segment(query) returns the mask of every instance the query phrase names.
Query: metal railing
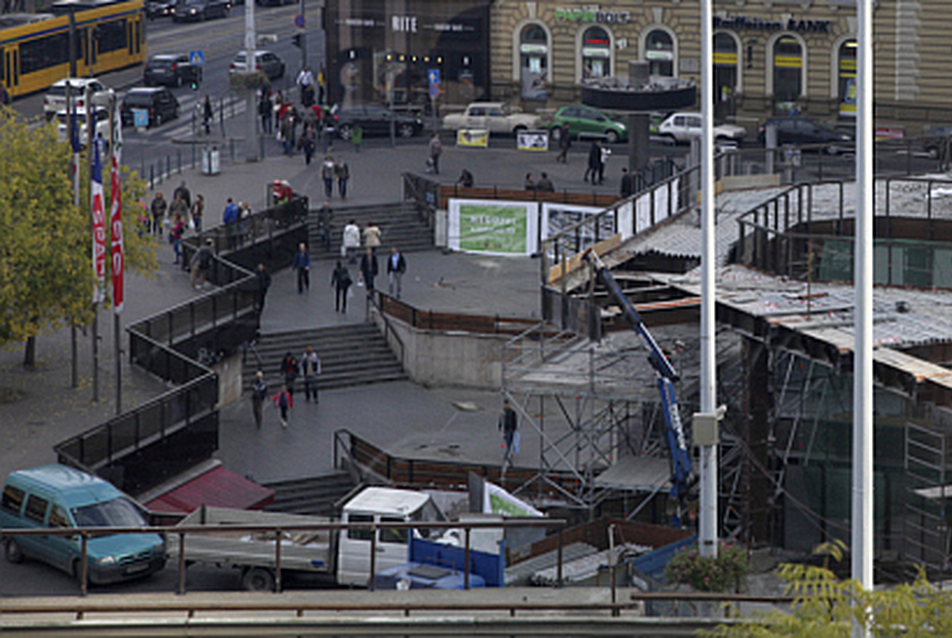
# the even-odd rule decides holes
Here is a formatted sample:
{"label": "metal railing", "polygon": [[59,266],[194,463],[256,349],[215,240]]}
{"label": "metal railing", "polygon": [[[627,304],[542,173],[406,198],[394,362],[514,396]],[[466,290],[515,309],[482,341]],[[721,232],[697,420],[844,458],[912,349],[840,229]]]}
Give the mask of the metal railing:
{"label": "metal railing", "polygon": [[537,319],[514,317],[503,317],[499,315],[481,315],[441,312],[430,310],[422,310],[377,290],[377,299],[375,306],[383,315],[395,318],[416,329],[442,331],[461,331],[480,334],[517,334],[522,332],[527,325],[534,326],[539,323]]}

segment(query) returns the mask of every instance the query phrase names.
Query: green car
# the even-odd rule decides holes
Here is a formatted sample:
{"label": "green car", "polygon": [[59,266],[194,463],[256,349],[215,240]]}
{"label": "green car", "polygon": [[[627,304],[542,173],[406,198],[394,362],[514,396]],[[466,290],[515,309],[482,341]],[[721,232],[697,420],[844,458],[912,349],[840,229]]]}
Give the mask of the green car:
{"label": "green car", "polygon": [[545,125],[550,132],[552,141],[557,143],[562,133],[560,127],[564,124],[568,123],[570,136],[575,139],[596,138],[603,139],[610,143],[627,140],[627,128],[626,124],[616,121],[598,110],[584,105],[567,105],[559,108]]}

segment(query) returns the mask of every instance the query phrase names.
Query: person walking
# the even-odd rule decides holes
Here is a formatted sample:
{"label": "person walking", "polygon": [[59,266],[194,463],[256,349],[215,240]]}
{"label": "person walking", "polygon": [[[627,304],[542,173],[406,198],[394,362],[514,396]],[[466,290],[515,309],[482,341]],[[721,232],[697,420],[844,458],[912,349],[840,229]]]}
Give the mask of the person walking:
{"label": "person walking", "polygon": [[169,240],[173,248],[175,259],[174,264],[177,265],[181,262],[181,240],[185,230],[185,226],[184,221],[180,213],[176,213],[173,217],[169,234]]}
{"label": "person walking", "polygon": [[587,167],[583,179],[584,182],[589,182],[589,177],[591,177],[591,183],[595,184],[601,158],[600,141],[596,140],[592,142],[589,150]]}
{"label": "person walking", "polygon": [[257,430],[261,428],[263,420],[263,408],[264,402],[267,397],[267,385],[264,379],[264,372],[259,370],[256,374],[255,381],[253,385],[251,398],[252,402],[253,413]]}
{"label": "person walking", "polygon": [[342,156],[339,156],[334,168],[334,174],[337,180],[339,193],[342,200],[346,200],[347,194],[347,186],[350,175],[349,172],[349,167]]}
{"label": "person walking", "polygon": [[289,410],[293,405],[293,395],[286,386],[282,386],[281,390],[272,397],[270,398],[275,406],[280,409],[281,417],[281,422],[282,428],[288,428]]}
{"label": "person walking", "polygon": [[238,236],[237,227],[240,216],[240,207],[229,197],[223,212],[222,220],[225,227],[228,244],[229,249],[233,250],[237,248],[238,242]]}
{"label": "person walking", "polygon": [[282,360],[280,366],[282,376],[284,379],[284,386],[288,393],[293,397],[295,381],[298,375],[298,363],[291,352],[289,350]]}
{"label": "person walking", "polygon": [[311,259],[306,244],[300,242],[299,247],[293,259],[292,266],[297,272],[297,285],[299,294],[303,294],[304,290],[309,290],[309,273],[311,266]]}
{"label": "person walking", "polygon": [[429,142],[428,147],[429,156],[432,173],[439,175],[439,159],[443,149],[439,133],[434,133]]}
{"label": "person walking", "polygon": [[183,180],[173,193],[173,200],[180,198],[185,203],[186,212],[191,206],[191,194],[187,186],[186,181]]}
{"label": "person walking", "polygon": [[324,118],[324,124],[322,133],[324,141],[324,154],[330,153],[333,149],[333,140],[335,133],[335,127],[333,122],[333,118],[331,114],[326,114]]}
{"label": "person walking", "polygon": [[259,317],[263,310],[265,304],[267,292],[271,284],[271,277],[263,263],[259,263],[256,270],[257,288],[257,302]]}
{"label": "person walking", "polygon": [[260,117],[262,133],[272,134],[273,130],[272,118],[273,114],[273,105],[269,88],[262,88],[258,106],[258,112]]}
{"label": "person walking", "polygon": [[335,269],[332,274],[331,285],[335,292],[335,311],[346,314],[347,298],[350,286],[352,285],[352,280],[349,271],[340,260],[337,260]]}
{"label": "person walking", "polygon": [[213,239],[209,237],[205,241],[204,245],[201,246],[192,257],[190,265],[191,270],[190,279],[192,287],[196,290],[201,290],[204,286],[215,255],[213,247]]}
{"label": "person walking", "polygon": [[169,216],[174,220],[177,215],[183,221],[188,218],[190,206],[187,201],[183,198],[182,193],[176,190],[172,203],[169,205],[168,212]]}
{"label": "person walking", "polygon": [[632,177],[629,173],[627,167],[622,167],[621,170],[622,176],[620,182],[620,196],[623,198],[627,198],[633,194],[633,186]]}
{"label": "person walking", "polygon": [[162,191],[156,193],[151,204],[152,226],[152,231],[154,235],[163,236],[163,226],[168,207],[167,201],[165,200]]}
{"label": "person walking", "polygon": [[604,183],[604,174],[607,162],[612,153],[611,148],[600,143],[599,146],[599,154],[598,177],[598,184],[601,185]]}
{"label": "person walking", "polygon": [[357,153],[359,153],[362,144],[363,136],[363,129],[360,124],[356,124],[352,130],[352,135],[351,140],[354,146]]}
{"label": "person walking", "polygon": [[335,165],[333,159],[330,155],[326,155],[321,168],[321,176],[323,180],[325,189],[325,195],[326,199],[331,199],[333,194],[334,175]]}
{"label": "person walking", "polygon": [[298,75],[296,81],[300,88],[301,103],[305,108],[309,108],[314,102],[314,77],[311,68],[306,66],[301,69]]}
{"label": "person walking", "polygon": [[316,138],[316,134],[314,130],[314,126],[310,123],[306,123],[303,129],[300,141],[301,146],[304,152],[306,166],[309,166],[317,147]]}
{"label": "person walking", "polygon": [[508,461],[511,465],[514,444],[518,426],[518,418],[516,413],[512,408],[508,399],[503,401],[503,407],[498,424],[498,429],[503,433],[505,446],[505,453],[503,461],[503,466]]}
{"label": "person walking", "polygon": [[571,146],[571,137],[568,124],[566,121],[559,130],[560,134],[558,141],[558,145],[560,149],[560,153],[556,158],[556,162],[567,163],[567,154]]}
{"label": "person walking", "polygon": [[201,233],[202,229],[202,221],[205,207],[203,195],[197,193],[195,201],[192,204],[190,212],[192,222],[196,233]]}
{"label": "person walking", "polygon": [[348,260],[348,262],[352,264],[356,262],[356,256],[359,252],[360,244],[361,232],[354,218],[344,227],[342,238],[341,257]]}
{"label": "person walking", "polygon": [[402,277],[407,268],[405,259],[395,245],[387,261],[387,271],[389,282],[389,295],[394,297],[394,292],[397,299],[401,298],[402,288]]}
{"label": "person walking", "polygon": [[381,229],[372,221],[368,221],[367,225],[363,231],[364,245],[372,250],[374,255],[376,255],[377,250],[381,244]]}
{"label": "person walking", "polygon": [[318,354],[314,351],[312,346],[307,346],[301,358],[300,372],[304,379],[304,384],[306,401],[310,401],[312,394],[315,403],[319,403],[318,390],[318,377],[322,371],[322,365]]}
{"label": "person walking", "polygon": [[317,217],[318,221],[318,232],[326,251],[331,251],[332,227],[333,212],[328,202],[325,201],[323,205],[318,211]]}
{"label": "person walking", "polygon": [[203,128],[206,135],[210,135],[211,127],[214,117],[213,107],[209,95],[206,94],[204,98],[202,110],[203,122]]}
{"label": "person walking", "polygon": [[297,119],[295,110],[292,105],[285,113],[284,117],[280,119],[281,132],[285,154],[289,157],[293,155],[296,138],[295,138],[297,123]]}
{"label": "person walking", "polygon": [[366,287],[368,293],[373,293],[375,278],[379,272],[379,268],[377,258],[372,248],[368,246],[361,258],[360,267],[360,276]]}

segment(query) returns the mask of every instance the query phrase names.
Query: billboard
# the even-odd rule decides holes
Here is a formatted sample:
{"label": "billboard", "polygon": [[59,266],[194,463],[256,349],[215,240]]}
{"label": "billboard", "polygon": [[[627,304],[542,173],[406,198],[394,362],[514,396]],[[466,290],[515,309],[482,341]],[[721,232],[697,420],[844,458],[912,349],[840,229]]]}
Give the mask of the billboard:
{"label": "billboard", "polygon": [[536,202],[525,202],[490,200],[471,200],[449,199],[449,229],[448,244],[451,249],[469,252],[499,255],[531,255],[537,251],[538,220],[538,206]]}
{"label": "billboard", "polygon": [[[605,208],[581,206],[546,202],[542,204],[542,238],[546,239],[585,220],[587,220],[604,211]],[[582,226],[577,234],[573,234],[561,241],[563,246],[570,245],[576,253],[596,243],[594,222]],[[598,221],[598,242],[615,234],[614,225],[614,218],[615,212],[611,211],[602,216]],[[576,235],[580,245],[574,246]]]}

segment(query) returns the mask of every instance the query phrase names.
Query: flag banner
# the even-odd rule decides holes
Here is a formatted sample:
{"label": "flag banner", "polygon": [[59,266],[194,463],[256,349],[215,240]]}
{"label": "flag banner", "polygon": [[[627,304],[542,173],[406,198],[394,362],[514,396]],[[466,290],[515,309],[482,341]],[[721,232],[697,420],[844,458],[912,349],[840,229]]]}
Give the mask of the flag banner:
{"label": "flag banner", "polygon": [[121,187],[121,172],[120,174],[122,142],[121,119],[116,109],[112,129],[112,139],[111,143],[112,155],[111,194],[111,213],[110,217],[112,278],[113,288],[113,301],[116,315],[122,312],[124,301],[124,262]]}
{"label": "flag banner", "polygon": [[96,279],[93,295],[93,303],[100,303],[104,297],[106,241],[106,232],[103,185],[102,180],[102,166],[100,150],[100,140],[94,140],[92,145],[93,157],[91,172],[91,208],[93,240],[92,245],[93,268]]}

